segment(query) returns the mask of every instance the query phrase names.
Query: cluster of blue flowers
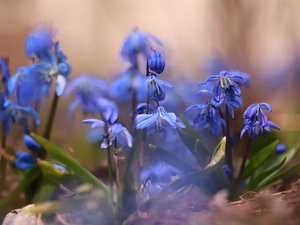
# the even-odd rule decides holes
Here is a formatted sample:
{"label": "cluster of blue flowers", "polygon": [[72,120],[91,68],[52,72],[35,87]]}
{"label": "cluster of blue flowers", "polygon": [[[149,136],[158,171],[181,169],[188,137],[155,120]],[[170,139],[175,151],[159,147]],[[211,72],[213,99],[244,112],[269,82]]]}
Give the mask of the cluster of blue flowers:
{"label": "cluster of blue flowers", "polygon": [[[56,95],[60,96],[65,88],[66,82],[71,71],[71,67],[68,62],[66,56],[60,47],[60,44],[52,28],[48,26],[43,25],[33,28],[28,37],[26,43],[26,56],[32,60],[32,64],[27,67],[20,67],[14,75],[10,77],[10,71],[8,65],[8,57],[0,58],[0,71],[2,75],[2,83],[3,89],[0,94],[0,120],[4,125],[4,135],[8,134],[13,123],[17,123],[21,128],[24,133],[24,142],[31,152],[17,151],[14,163],[17,168],[24,170],[31,168],[36,163],[36,159],[42,151],[41,147],[28,135],[31,129],[27,118],[31,117],[36,125],[40,125],[40,121],[38,113],[31,107],[40,101],[42,94],[49,96],[53,79],[56,79]],[[16,90],[16,101],[10,100],[10,96],[15,92]]]}
{"label": "cluster of blue flowers", "polygon": [[61,95],[65,87],[66,83],[71,71],[71,66],[67,61],[67,57],[61,49],[59,41],[51,27],[45,26],[40,26],[33,29],[27,38],[26,47],[26,55],[33,60],[33,64],[28,67],[22,67],[18,69],[15,75],[8,80],[7,88],[9,93],[12,94],[16,88],[18,104],[25,105],[32,104],[43,94],[49,96],[53,80],[56,79],[56,92],[57,96]]}
{"label": "cluster of blue flowers", "polygon": [[[192,105],[185,110],[188,111],[193,108],[197,108],[199,110],[194,114],[192,122],[200,127],[209,128],[214,135],[218,135],[222,129],[222,125],[226,127],[226,123],[220,114],[220,109],[227,107],[228,110],[233,119],[234,117],[234,111],[232,106],[239,108],[242,106],[241,91],[239,84],[245,84],[248,82],[243,73],[239,73],[238,71],[222,71],[217,75],[212,75],[208,77],[205,81],[199,84],[199,86],[205,89],[199,91],[199,95],[207,95],[211,97],[211,99],[205,103]],[[209,83],[215,83],[213,85]]]}
{"label": "cluster of blue flowers", "polygon": [[[138,30],[134,30],[125,40],[121,53],[122,58],[132,64],[131,65],[127,72],[117,79],[112,85],[111,91],[116,98],[119,95],[126,96],[126,92],[130,91],[139,101],[146,101],[146,103],[141,103],[137,105],[136,109],[132,111],[131,115],[134,119],[133,129],[147,129],[147,135],[157,132],[161,133],[161,138],[165,140],[167,130],[175,131],[178,127],[185,128],[185,126],[181,120],[172,112],[168,112],[159,104],[166,98],[166,92],[165,87],[173,88],[173,85],[159,78],[160,74],[165,70],[165,62],[164,58],[160,52],[153,49],[149,42],[152,41],[159,46],[163,45],[156,37]],[[171,181],[171,177],[175,172],[178,176],[183,174],[164,162],[157,162],[157,163],[143,171],[140,175],[140,181],[143,187],[143,195],[148,196],[161,190],[162,187],[168,185]],[[145,73],[140,70],[139,56],[142,56],[147,62]],[[156,177],[159,170],[159,178]]]}

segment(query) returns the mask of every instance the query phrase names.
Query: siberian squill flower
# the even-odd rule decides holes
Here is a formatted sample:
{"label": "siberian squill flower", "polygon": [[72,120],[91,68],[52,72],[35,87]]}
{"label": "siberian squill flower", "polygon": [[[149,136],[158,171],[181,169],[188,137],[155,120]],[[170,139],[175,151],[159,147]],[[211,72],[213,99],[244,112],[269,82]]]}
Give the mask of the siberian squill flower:
{"label": "siberian squill flower", "polygon": [[3,111],[0,112],[0,122],[5,122],[4,133],[4,135],[8,133],[13,123],[18,123],[22,129],[24,133],[29,133],[28,121],[27,116],[33,117],[32,118],[37,125],[40,125],[40,122],[38,114],[30,107],[29,106],[25,107],[19,106],[8,100],[6,100],[3,105],[4,107]]}
{"label": "siberian squill flower", "polygon": [[171,112],[170,113],[165,110],[163,106],[157,106],[151,114],[141,114],[136,116],[134,122],[134,129],[138,129],[151,128],[148,130],[160,131],[164,128],[167,127],[171,129],[175,129],[178,127],[184,128],[186,127],[182,121],[178,118],[177,118],[175,114]]}
{"label": "siberian squill flower", "polygon": [[146,75],[141,72],[134,66],[133,66],[128,69],[122,74],[118,77],[115,80],[111,85],[110,90],[110,95],[112,98],[120,100],[125,101],[129,99],[131,95],[128,93],[134,93],[136,96],[137,100],[142,101],[146,99],[147,90],[146,81]]}
{"label": "siberian squill flower", "polygon": [[178,169],[173,166],[170,165],[163,161],[159,161],[154,164],[141,172],[140,177],[140,181],[142,185],[141,187],[141,191],[144,196],[148,198],[149,197],[159,192],[164,188],[169,185],[172,181],[172,178],[175,176],[183,177],[184,173]]}
{"label": "siberian squill flower", "polygon": [[148,93],[147,95],[148,99],[153,99],[159,102],[164,100],[165,98],[166,93],[164,87],[162,86],[166,86],[172,88],[173,88],[173,85],[163,80],[160,80],[156,75],[151,73],[151,74],[148,75],[146,82],[148,89]]}
{"label": "siberian squill flower", "polygon": [[8,65],[8,57],[0,57],[0,73],[2,73],[2,83],[4,83],[8,80],[10,75],[10,71]]}
{"label": "siberian squill flower", "polygon": [[141,54],[146,58],[150,56],[151,54],[151,50],[150,41],[152,41],[159,45],[163,44],[154,36],[144,32],[138,31],[140,30],[135,29],[126,38],[121,51],[121,55],[124,60],[128,61],[133,65],[137,65],[137,58],[139,54]]}
{"label": "siberian squill flower", "polygon": [[80,105],[84,114],[102,114],[103,111],[106,111],[106,115],[110,110],[112,114],[113,107],[117,113],[117,107],[110,101],[102,97],[107,91],[108,87],[108,83],[100,78],[91,76],[87,74],[82,73],[71,80],[68,84],[65,89],[64,94],[66,96],[70,95],[71,92],[74,92],[75,98],[73,102],[69,106],[69,112],[72,117],[74,116],[74,110]]}
{"label": "siberian squill flower", "polygon": [[31,58],[35,57],[40,58],[45,53],[49,51],[53,50],[54,46],[55,36],[54,38],[54,33],[53,29],[49,26],[43,25],[36,27],[32,30],[27,38],[26,45],[26,55]]}
{"label": "siberian squill flower", "polygon": [[131,135],[125,127],[118,123],[114,123],[112,124],[96,119],[89,119],[81,121],[84,123],[91,124],[91,128],[98,128],[96,127],[104,128],[108,128],[107,131],[104,131],[103,140],[102,145],[101,143],[101,148],[106,148],[111,145],[112,145],[115,140],[122,146],[126,149],[127,149],[132,147],[132,142],[133,140]]}
{"label": "siberian squill flower", "polygon": [[280,129],[276,124],[271,121],[269,121],[267,116],[265,112],[261,109],[265,109],[271,112],[272,112],[272,106],[267,103],[262,102],[264,103],[255,103],[249,106],[245,111],[243,115],[243,117],[245,120],[245,125],[241,132],[240,137],[242,137],[245,132],[248,131],[248,134],[251,139],[255,139],[261,133],[264,137],[265,135],[264,130],[269,131],[271,127],[275,129],[280,130]]}
{"label": "siberian squill flower", "polygon": [[[133,110],[130,114],[130,117],[135,118],[136,116],[140,114],[144,114],[147,113],[147,104],[145,103],[139,103],[136,108],[137,109]],[[149,104],[148,105],[148,113],[152,113],[154,110],[153,106]]]}
{"label": "siberian squill flower", "polygon": [[17,103],[21,105],[29,105],[34,102],[34,101],[39,95],[41,86],[38,77],[35,76],[35,74],[30,74],[30,66],[29,68],[25,67],[20,67],[14,75],[10,77],[7,83],[7,90],[9,94],[14,94],[12,93],[16,90],[17,99]]}
{"label": "siberian squill flower", "polygon": [[199,127],[203,127],[202,126],[206,129],[210,129],[211,131],[214,135],[218,135],[221,131],[222,129],[222,125],[226,127],[226,123],[225,120],[220,117],[219,111],[215,104],[214,104],[210,101],[204,104],[196,104],[191,106],[187,108],[185,112],[186,112],[193,108],[197,108],[197,112],[194,115],[192,119],[194,125],[198,125]]}
{"label": "siberian squill flower", "polygon": [[217,75],[212,75],[207,78],[205,82],[199,84],[199,87],[200,86],[208,82],[216,82],[213,89],[213,100],[212,100],[215,104],[220,105],[224,102],[225,102],[232,117],[234,117],[234,113],[232,107],[233,106],[240,108],[241,106],[241,100],[239,99],[241,96],[241,90],[238,84],[236,83],[246,83],[247,81],[242,75],[235,73],[237,72],[232,73],[228,71],[222,71]]}

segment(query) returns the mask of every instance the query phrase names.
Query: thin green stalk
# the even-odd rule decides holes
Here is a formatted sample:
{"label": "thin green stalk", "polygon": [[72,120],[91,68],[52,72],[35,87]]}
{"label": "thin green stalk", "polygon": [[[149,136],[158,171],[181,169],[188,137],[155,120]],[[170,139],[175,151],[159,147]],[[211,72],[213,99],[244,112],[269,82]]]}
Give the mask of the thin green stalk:
{"label": "thin green stalk", "polygon": [[244,153],[242,162],[238,176],[237,176],[235,188],[236,192],[234,193],[238,194],[239,192],[241,181],[242,181],[243,173],[245,167],[246,161],[248,157],[251,143],[251,140],[247,134],[246,139],[246,148],[245,153]]}
{"label": "thin green stalk", "polygon": [[57,106],[58,104],[59,96],[55,95],[57,94],[55,92],[54,96],[50,110],[50,112],[49,116],[47,120],[46,126],[43,137],[47,139],[50,139],[51,132],[53,123],[54,122],[54,118],[56,111]]}
{"label": "thin green stalk", "polygon": [[[110,151],[110,146],[108,143],[107,152],[108,169],[109,179],[110,195],[110,204],[113,204],[113,174],[112,163]],[[108,126],[106,124],[105,128],[106,136],[105,138],[109,138],[108,130]],[[106,141],[109,143],[109,140]]]}
{"label": "thin green stalk", "polygon": [[35,203],[44,202],[50,200],[54,193],[57,189],[59,185],[60,184],[56,182],[49,177],[44,175],[42,178],[41,182],[40,182],[38,191],[35,195],[33,199],[34,204]]}
{"label": "thin green stalk", "polygon": [[233,158],[232,154],[230,133],[229,115],[229,113],[228,107],[226,104],[226,141],[225,154],[227,166],[232,170],[233,174],[234,174]]}
{"label": "thin green stalk", "polygon": [[[136,179],[137,183],[139,183],[139,174],[143,171],[144,163],[144,159],[146,146],[147,134],[147,129],[146,127],[143,131],[142,135],[140,148],[138,162],[137,170],[137,174]],[[149,112],[149,99],[147,99],[146,112],[147,115]],[[149,74],[149,66],[147,61],[146,72],[146,76],[150,75]]]}
{"label": "thin green stalk", "polygon": [[[1,155],[0,166],[0,197],[4,186],[4,185],[6,178],[6,173],[7,161],[3,155]],[[6,136],[4,132],[5,124],[5,122],[3,122],[2,125],[1,141],[1,145],[2,151],[6,152]]]}

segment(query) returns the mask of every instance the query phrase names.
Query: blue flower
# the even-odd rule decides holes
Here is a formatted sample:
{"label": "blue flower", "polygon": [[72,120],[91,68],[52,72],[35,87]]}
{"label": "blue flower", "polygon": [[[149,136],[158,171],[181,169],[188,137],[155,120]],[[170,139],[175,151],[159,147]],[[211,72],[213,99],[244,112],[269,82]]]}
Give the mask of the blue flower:
{"label": "blue flower", "polygon": [[60,43],[57,41],[54,47],[54,52],[58,59],[58,61],[63,62],[61,61],[66,61],[67,59],[67,57],[63,51],[61,50]]}
{"label": "blue flower", "polygon": [[179,118],[177,118],[175,114],[171,112],[171,113],[167,112],[162,106],[157,106],[154,110],[152,114],[145,114],[137,115],[134,121],[134,129],[154,128],[156,132],[157,131],[161,131],[163,128],[167,127],[171,129],[175,129],[178,127],[184,128],[186,127],[183,123]]}
{"label": "blue flower", "polygon": [[200,127],[204,126],[205,130],[209,128],[214,135],[219,135],[222,130],[222,125],[226,127],[226,122],[220,116],[219,111],[215,104],[212,103],[212,102],[208,102],[204,104],[196,104],[191,106],[187,108],[185,112],[186,112],[193,108],[197,108],[198,110],[194,115],[192,120],[194,124],[194,125],[198,125]]}
{"label": "blue flower", "polygon": [[[135,118],[136,116],[140,114],[144,114],[146,113],[147,105],[146,103],[141,103],[139,104],[138,104],[135,110],[134,110],[130,113],[130,117]],[[148,107],[149,107],[148,110],[149,113],[152,113],[154,110],[153,106],[149,104]]]}
{"label": "blue flower", "polygon": [[4,103],[4,110],[0,112],[0,122],[5,122],[4,133],[4,135],[8,133],[11,127],[14,122],[18,123],[21,127],[24,133],[29,133],[29,130],[27,116],[31,116],[36,124],[40,126],[40,122],[38,114],[32,108],[28,106],[26,107],[19,106],[8,100],[7,99]]}
{"label": "blue flower", "polygon": [[54,46],[54,33],[52,29],[48,26],[42,25],[44,26],[39,26],[34,28],[30,33],[27,39],[26,44],[26,55],[31,58],[36,57],[40,58],[43,54],[47,52],[52,50]]}
{"label": "blue flower", "polygon": [[16,152],[16,157],[17,157],[15,161],[14,160],[14,164],[18,169],[22,170],[26,170],[32,168],[36,163],[36,159],[30,154],[26,152],[21,151],[17,151],[19,152]]}
{"label": "blue flower", "polygon": [[163,72],[165,67],[165,61],[163,57],[159,52],[152,49],[152,52],[150,57],[148,57],[148,63],[149,69],[159,74]]}
{"label": "blue flower", "polygon": [[24,144],[33,152],[38,153],[42,150],[42,148],[30,135],[26,134],[24,134],[23,139]]}
{"label": "blue flower", "polygon": [[121,55],[124,60],[128,61],[133,65],[137,65],[137,58],[138,54],[142,54],[143,55],[147,58],[151,55],[151,51],[150,40],[154,41],[157,45],[162,45],[160,41],[155,37],[154,36],[144,32],[138,31],[140,30],[135,29],[126,38],[121,51]]}
{"label": "blue flower", "polygon": [[103,141],[101,145],[101,148],[106,148],[111,145],[115,140],[121,144],[121,146],[125,147],[125,149],[131,148],[132,146],[132,137],[131,135],[126,128],[121,125],[122,124],[116,123],[112,124],[106,123],[104,121],[96,119],[88,119],[81,121],[84,123],[91,124],[91,127],[94,128],[98,127],[103,128],[107,127],[108,128],[107,132],[103,137]]}
{"label": "blue flower", "polygon": [[157,102],[162,101],[165,99],[165,94],[166,96],[165,90],[163,86],[167,86],[168,87],[173,88],[173,85],[163,80],[160,80],[156,75],[152,74],[150,74],[147,79],[146,83],[148,87],[148,93],[147,95],[148,99],[153,99],[159,101]]}
{"label": "blue flower", "polygon": [[216,82],[213,89],[213,99],[212,101],[216,104],[221,105],[224,101],[227,105],[229,110],[233,118],[234,115],[233,110],[231,106],[231,105],[236,107],[239,108],[241,107],[241,99],[238,97],[241,97],[241,90],[238,84],[236,83],[246,83],[247,81],[242,75],[235,73],[237,72],[232,73],[228,71],[222,71],[217,75],[212,75],[207,78],[205,82],[199,84],[199,87],[200,86],[208,82]]}
{"label": "blue flower", "polygon": [[8,80],[10,75],[10,71],[8,65],[8,57],[3,57],[1,58],[0,59],[0,70],[2,74],[2,83],[4,83]]}
{"label": "blue flower", "polygon": [[267,124],[268,120],[266,113],[262,110],[264,109],[269,111],[272,112],[272,106],[267,103],[261,102],[263,103],[255,103],[251,105],[247,108],[243,114],[243,118],[247,120],[249,122],[254,123],[258,120],[259,124],[263,125],[263,126]]}
{"label": "blue flower", "polygon": [[164,188],[169,185],[172,181],[172,177],[178,175],[176,176],[183,177],[184,173],[178,169],[168,164],[163,161],[159,161],[154,164],[141,172],[140,177],[141,187],[141,191],[144,196],[147,197],[151,196],[159,192]]}
{"label": "blue flower", "polygon": [[[71,80],[65,89],[65,96],[69,96],[72,91],[75,95],[74,101],[70,104],[69,108],[69,112],[72,117],[74,116],[74,110],[80,105],[84,114],[95,113],[95,114],[100,113],[106,108],[110,108],[115,107],[117,112],[117,109],[115,105],[101,96],[107,91],[108,87],[107,82],[99,78],[88,75],[83,73],[79,75],[75,78]],[[110,107],[106,107],[106,105],[109,106]]]}
{"label": "blue flower", "polygon": [[145,74],[141,73],[136,67],[132,66],[123,74],[117,78],[116,79],[111,85],[110,89],[110,93],[111,97],[120,100],[125,101],[129,99],[130,99],[131,95],[129,95],[129,93],[137,95],[136,96],[137,100],[142,101],[146,99],[147,88],[146,83],[146,78]]}
{"label": "blue flower", "polygon": [[261,133],[264,137],[265,135],[264,130],[269,131],[271,127],[275,129],[280,130],[280,128],[274,123],[268,120],[268,118],[266,114],[262,109],[266,109],[267,110],[272,111],[272,107],[269,104],[265,103],[254,103],[247,108],[244,113],[243,116],[245,120],[245,125],[241,132],[240,137],[242,137],[245,132],[248,131],[248,134],[251,139],[255,139]]}

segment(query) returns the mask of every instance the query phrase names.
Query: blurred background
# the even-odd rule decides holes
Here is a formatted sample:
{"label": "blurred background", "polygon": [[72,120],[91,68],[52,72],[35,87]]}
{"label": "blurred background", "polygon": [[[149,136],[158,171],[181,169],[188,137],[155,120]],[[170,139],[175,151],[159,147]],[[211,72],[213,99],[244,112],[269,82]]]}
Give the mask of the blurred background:
{"label": "blurred background", "polygon": [[[197,84],[205,80],[208,75],[218,74],[220,70],[238,70],[248,73],[251,79],[249,88],[243,88],[244,109],[236,109],[236,117],[240,118],[245,108],[255,102],[269,102],[273,107],[273,112],[269,114],[270,118],[283,129],[278,133],[281,142],[285,142],[290,146],[298,141],[298,134],[300,127],[300,87],[300,31],[298,23],[298,16],[300,12],[300,2],[292,0],[191,0],[187,1],[179,0],[108,0],[28,0],[24,1],[14,0],[0,0],[0,56],[8,55],[12,75],[21,66],[27,66],[32,63],[25,55],[25,41],[30,30],[36,25],[43,23],[50,24],[58,34],[63,51],[67,54],[70,63],[73,69],[71,78],[83,72],[103,78],[110,82],[124,71],[128,65],[120,58],[120,52],[124,39],[132,29],[138,28],[156,36],[164,43],[164,47],[160,49],[164,54],[167,66],[161,78],[174,84],[176,93],[176,86],[185,81],[190,80],[190,86],[179,90],[186,94],[187,105],[196,104],[198,88]],[[52,134],[51,140],[64,146],[72,146],[81,162],[85,165],[92,165],[98,163],[95,154],[101,154],[97,148],[90,150],[84,135],[91,128],[81,123],[83,117],[79,109],[76,111],[75,121],[69,118],[67,106],[73,97],[61,99],[55,121],[54,128],[56,132]],[[47,115],[50,99],[45,98],[42,104],[41,116],[43,120]],[[242,125],[241,119],[234,127],[234,131],[238,134]],[[190,98],[188,92],[194,93],[195,98]],[[178,113],[183,114],[185,109],[180,109]],[[9,143],[16,143],[12,138]]]}

